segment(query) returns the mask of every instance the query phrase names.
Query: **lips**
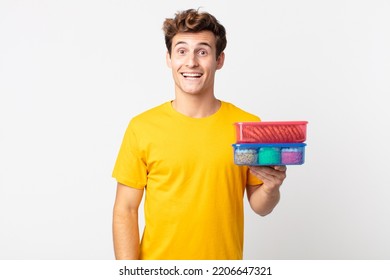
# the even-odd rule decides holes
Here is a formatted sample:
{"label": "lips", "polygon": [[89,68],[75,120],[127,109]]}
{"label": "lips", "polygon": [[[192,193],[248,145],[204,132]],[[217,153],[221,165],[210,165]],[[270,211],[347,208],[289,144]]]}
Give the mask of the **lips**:
{"label": "lips", "polygon": [[180,74],[185,78],[191,79],[195,79],[199,78],[204,74],[200,73],[188,72],[184,72]]}

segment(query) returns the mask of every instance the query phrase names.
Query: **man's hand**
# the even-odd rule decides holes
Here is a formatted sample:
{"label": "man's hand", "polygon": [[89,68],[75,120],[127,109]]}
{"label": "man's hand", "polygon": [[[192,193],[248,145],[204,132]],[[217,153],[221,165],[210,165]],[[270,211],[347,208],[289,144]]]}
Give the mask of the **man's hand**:
{"label": "man's hand", "polygon": [[259,215],[264,216],[272,212],[273,208],[278,204],[280,197],[280,193],[279,189],[286,177],[286,166],[250,166],[249,168],[251,173],[253,174],[263,182],[263,184],[258,186],[247,186],[247,193],[249,202],[252,209]]}
{"label": "man's hand", "polygon": [[266,193],[271,194],[275,192],[275,191],[279,191],[279,189],[286,177],[286,170],[287,170],[286,166],[250,166],[249,168],[251,173],[253,174],[263,182],[262,188]]}

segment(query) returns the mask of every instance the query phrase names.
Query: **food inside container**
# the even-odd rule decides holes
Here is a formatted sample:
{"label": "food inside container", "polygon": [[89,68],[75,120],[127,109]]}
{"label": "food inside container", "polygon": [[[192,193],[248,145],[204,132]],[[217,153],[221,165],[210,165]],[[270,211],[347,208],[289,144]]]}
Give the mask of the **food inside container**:
{"label": "food inside container", "polygon": [[233,144],[234,152],[234,160],[235,164],[240,165],[262,166],[279,165],[300,165],[304,163],[305,157],[305,151],[306,143],[276,143],[268,144],[256,143],[254,144]]}
{"label": "food inside container", "polygon": [[258,150],[256,149],[249,148],[247,149],[240,149],[236,151],[235,156],[235,161],[242,163],[240,164],[248,165],[252,165],[257,164],[258,158]]}

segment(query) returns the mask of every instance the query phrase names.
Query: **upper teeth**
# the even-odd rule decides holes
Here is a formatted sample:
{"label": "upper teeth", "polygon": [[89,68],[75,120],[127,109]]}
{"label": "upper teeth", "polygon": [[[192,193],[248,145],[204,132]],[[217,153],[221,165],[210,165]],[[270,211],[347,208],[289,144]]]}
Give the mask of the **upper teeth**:
{"label": "upper teeth", "polygon": [[199,73],[184,73],[181,75],[185,76],[194,77],[199,77],[202,75]]}

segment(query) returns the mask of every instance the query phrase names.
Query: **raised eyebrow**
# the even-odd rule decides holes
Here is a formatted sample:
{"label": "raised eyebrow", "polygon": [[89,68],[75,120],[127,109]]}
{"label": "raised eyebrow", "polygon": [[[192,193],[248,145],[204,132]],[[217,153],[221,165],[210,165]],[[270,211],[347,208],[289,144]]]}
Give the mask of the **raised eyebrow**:
{"label": "raised eyebrow", "polygon": [[179,41],[173,46],[176,47],[178,45],[183,44],[187,44],[187,43],[183,41]]}
{"label": "raised eyebrow", "polygon": [[206,47],[212,48],[212,47],[209,43],[205,42],[202,42],[198,44],[202,46],[208,46]]}
{"label": "raised eyebrow", "polygon": [[[212,48],[212,46],[207,42],[201,42],[197,45],[204,46],[206,46],[210,48]],[[177,45],[183,44],[187,45],[189,44],[184,41],[178,41],[175,45],[174,47],[179,46]]]}

